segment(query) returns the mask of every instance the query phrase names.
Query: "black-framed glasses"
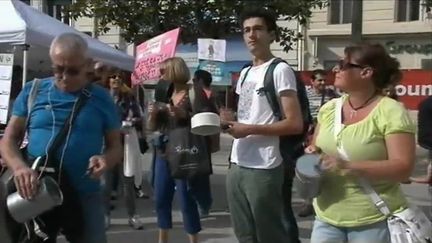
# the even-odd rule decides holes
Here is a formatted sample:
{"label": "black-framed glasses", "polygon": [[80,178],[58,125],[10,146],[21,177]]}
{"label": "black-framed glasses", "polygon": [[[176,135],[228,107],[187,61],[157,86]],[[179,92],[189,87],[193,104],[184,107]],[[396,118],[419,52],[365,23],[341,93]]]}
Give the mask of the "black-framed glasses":
{"label": "black-framed glasses", "polygon": [[366,66],[349,62],[346,61],[342,59],[341,60],[340,59],[336,65],[336,69],[337,68],[340,70],[346,70],[354,68],[358,68],[362,69],[367,67]]}
{"label": "black-framed glasses", "polygon": [[76,76],[80,74],[81,72],[81,68],[75,67],[68,67],[57,65],[53,65],[52,68],[53,68],[53,72],[57,74],[63,74],[61,75],[67,74],[69,76]]}

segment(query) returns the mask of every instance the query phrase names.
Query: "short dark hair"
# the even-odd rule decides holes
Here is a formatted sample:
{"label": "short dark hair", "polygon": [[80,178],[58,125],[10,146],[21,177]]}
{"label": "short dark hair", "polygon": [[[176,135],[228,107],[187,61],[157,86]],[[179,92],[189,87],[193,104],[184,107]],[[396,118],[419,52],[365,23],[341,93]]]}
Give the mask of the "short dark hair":
{"label": "short dark hair", "polygon": [[318,75],[324,76],[328,74],[327,73],[325,70],[321,69],[316,69],[312,71],[311,79],[314,80],[316,79]]}
{"label": "short dark hair", "polygon": [[247,19],[254,18],[262,18],[266,24],[267,30],[270,31],[275,31],[276,34],[277,32],[278,27],[276,21],[277,20],[276,15],[273,11],[263,8],[249,8],[251,9],[246,9],[242,14],[240,20],[241,20],[240,24],[243,25],[243,24]]}
{"label": "short dark hair", "polygon": [[210,87],[210,86],[212,82],[212,76],[210,72],[203,70],[196,70],[194,74],[195,78],[202,81],[202,82],[205,87]]}

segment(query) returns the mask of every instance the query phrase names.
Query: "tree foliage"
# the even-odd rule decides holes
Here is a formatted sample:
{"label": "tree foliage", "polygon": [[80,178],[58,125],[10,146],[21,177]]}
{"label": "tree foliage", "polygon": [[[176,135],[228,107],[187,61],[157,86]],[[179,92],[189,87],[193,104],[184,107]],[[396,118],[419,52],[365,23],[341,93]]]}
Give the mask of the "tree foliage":
{"label": "tree foliage", "polygon": [[[279,17],[285,20],[296,20],[301,24],[306,24],[307,20],[312,15],[311,8],[316,7],[321,8],[327,4],[327,0],[261,0],[257,1],[239,0],[78,0],[67,9],[72,18],[76,19],[80,17],[96,17],[98,24],[98,33],[104,33],[110,30],[109,26],[115,25],[121,28],[121,34],[124,39],[129,42],[139,43],[171,29],[182,27],[181,38],[182,43],[194,43],[199,38],[225,38],[241,32],[239,17],[244,9],[250,7],[259,7],[272,9]],[[292,43],[299,38],[297,33],[285,27],[279,28],[280,44],[287,50],[291,49]]]}

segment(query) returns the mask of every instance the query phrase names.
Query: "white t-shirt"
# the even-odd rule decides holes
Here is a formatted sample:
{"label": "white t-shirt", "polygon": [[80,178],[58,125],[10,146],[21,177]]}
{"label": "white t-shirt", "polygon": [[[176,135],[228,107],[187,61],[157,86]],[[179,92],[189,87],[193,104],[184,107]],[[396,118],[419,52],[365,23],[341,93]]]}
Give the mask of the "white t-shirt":
{"label": "white t-shirt", "polygon": [[[241,71],[239,80],[237,84],[236,91],[239,96],[238,110],[237,115],[239,123],[248,124],[271,124],[277,122],[278,118],[274,116],[270,106],[264,94],[259,95],[257,91],[264,86],[264,77],[267,70],[273,59],[259,66],[253,66],[248,73],[246,78],[242,84],[246,71],[250,68],[246,68]],[[282,159],[279,149],[279,136],[273,136],[251,135],[244,138],[234,140],[232,148],[231,158],[231,162],[243,167],[259,169],[270,169],[281,165]],[[288,64],[284,63],[279,63],[274,70],[274,85],[278,95],[283,91],[288,90],[292,90],[296,91],[296,80],[294,72]]]}

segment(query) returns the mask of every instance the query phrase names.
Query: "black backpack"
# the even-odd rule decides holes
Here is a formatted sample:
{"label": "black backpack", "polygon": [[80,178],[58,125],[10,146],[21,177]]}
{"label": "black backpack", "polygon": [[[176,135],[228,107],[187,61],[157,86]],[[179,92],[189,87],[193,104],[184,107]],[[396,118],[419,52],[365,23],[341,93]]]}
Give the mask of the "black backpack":
{"label": "black backpack", "polygon": [[[304,123],[303,132],[297,135],[292,135],[280,136],[280,153],[285,163],[292,166],[298,158],[304,154],[304,143],[307,136],[309,127],[312,123],[312,117],[310,113],[309,104],[305,86],[302,80],[299,78],[298,73],[295,73],[296,77],[297,95],[299,101]],[[275,58],[266,71],[264,79],[264,86],[258,92],[264,92],[266,98],[269,103],[275,117],[281,120],[284,118],[280,108],[274,84],[274,70],[277,65],[282,62],[286,63],[287,62],[279,58]],[[248,65],[249,67],[240,83],[242,86],[252,65]]]}

